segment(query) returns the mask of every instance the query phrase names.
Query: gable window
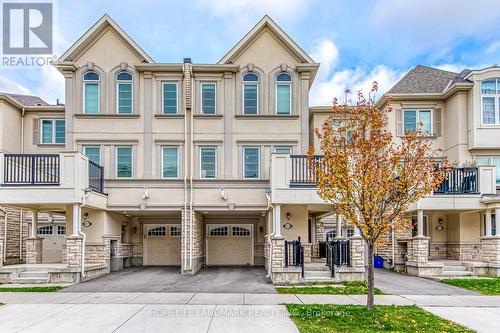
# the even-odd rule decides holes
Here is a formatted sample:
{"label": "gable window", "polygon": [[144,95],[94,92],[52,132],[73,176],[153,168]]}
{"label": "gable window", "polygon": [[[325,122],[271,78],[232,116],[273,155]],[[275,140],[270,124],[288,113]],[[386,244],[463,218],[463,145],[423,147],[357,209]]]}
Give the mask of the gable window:
{"label": "gable window", "polygon": [[258,113],[258,84],[259,78],[256,74],[252,73],[248,73],[243,76],[243,114],[248,115],[254,115]]}
{"label": "gable window", "polygon": [[200,147],[200,178],[212,179],[216,179],[217,160],[217,156],[216,147]]}
{"label": "gable window", "polygon": [[116,147],[116,174],[117,178],[132,178],[132,174],[133,168],[132,169],[133,158],[132,147]]}
{"label": "gable window", "polygon": [[292,78],[290,74],[286,73],[281,73],[276,76],[276,113],[279,115],[287,115],[291,114],[291,100],[292,96],[291,89]]}
{"label": "gable window", "polygon": [[246,179],[258,179],[260,175],[260,149],[257,147],[243,147],[243,177]]}
{"label": "gable window", "polygon": [[292,154],[292,147],[288,146],[275,146],[274,148],[274,152],[276,153],[285,154]]}
{"label": "gable window", "polygon": [[42,124],[41,129],[41,144],[65,144],[65,119],[41,119]]}
{"label": "gable window", "polygon": [[177,114],[177,84],[175,83],[163,83],[162,86],[163,93],[162,94],[163,98],[162,103],[163,101],[163,113],[166,114]]}
{"label": "gable window", "polygon": [[404,109],[403,112],[403,129],[404,133],[417,130],[417,128],[421,130],[423,134],[428,135],[432,135],[432,110],[428,109],[423,110],[415,109]]}
{"label": "gable window", "polygon": [[131,74],[127,72],[119,72],[116,77],[117,81],[117,114],[133,114],[133,86],[132,79],[133,79]]}
{"label": "gable window", "polygon": [[500,125],[500,78],[496,78],[494,79],[489,79],[481,82],[481,97],[482,119],[482,123],[485,125]]}
{"label": "gable window", "polygon": [[162,147],[162,178],[178,178],[179,160],[178,151],[178,147]]}
{"label": "gable window", "polygon": [[201,86],[201,108],[202,114],[204,114],[211,115],[216,114],[216,84],[214,83],[202,83]]}
{"label": "gable window", "polygon": [[88,72],[83,75],[84,85],[83,112],[87,114],[98,114],[100,110],[99,109],[99,91],[100,77],[98,73],[94,72]]}
{"label": "gable window", "polygon": [[500,156],[475,156],[475,161],[478,166],[496,166],[496,184],[500,186]]}
{"label": "gable window", "polygon": [[84,146],[83,148],[83,152],[89,159],[89,160],[98,165],[101,165],[100,146]]}

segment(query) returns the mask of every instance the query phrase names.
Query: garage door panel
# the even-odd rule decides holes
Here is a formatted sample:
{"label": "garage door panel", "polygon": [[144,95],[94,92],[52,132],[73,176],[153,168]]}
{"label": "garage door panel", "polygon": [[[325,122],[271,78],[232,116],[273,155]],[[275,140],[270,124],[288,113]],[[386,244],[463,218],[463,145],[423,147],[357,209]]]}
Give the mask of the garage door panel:
{"label": "garage door panel", "polygon": [[160,265],[180,265],[181,259],[181,239],[178,235],[173,235],[174,230],[170,227],[178,228],[181,225],[150,225],[145,228],[145,235],[144,239],[145,245],[144,251],[145,259],[145,265],[157,266]]}
{"label": "garage door panel", "polygon": [[253,244],[252,225],[209,225],[207,228],[207,265],[253,265]]}

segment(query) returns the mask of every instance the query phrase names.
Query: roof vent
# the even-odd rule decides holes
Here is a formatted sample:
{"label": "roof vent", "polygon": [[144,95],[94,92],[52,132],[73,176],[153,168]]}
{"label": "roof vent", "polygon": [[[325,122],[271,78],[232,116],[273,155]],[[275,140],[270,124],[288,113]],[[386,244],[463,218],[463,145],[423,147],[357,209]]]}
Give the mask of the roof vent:
{"label": "roof vent", "polygon": [[183,61],[185,63],[192,63],[192,59],[190,58],[184,58]]}

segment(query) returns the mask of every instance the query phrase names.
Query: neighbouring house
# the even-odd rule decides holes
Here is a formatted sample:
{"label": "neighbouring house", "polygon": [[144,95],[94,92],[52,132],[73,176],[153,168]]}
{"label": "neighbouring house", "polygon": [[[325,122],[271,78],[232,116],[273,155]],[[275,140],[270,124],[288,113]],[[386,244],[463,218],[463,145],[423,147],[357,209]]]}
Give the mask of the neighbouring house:
{"label": "neighbouring house", "polygon": [[[28,281],[77,282],[131,266],[178,265],[180,274],[191,274],[215,266],[262,266],[273,283],[364,279],[365,247],[357,229],[344,223],[317,194],[305,155],[310,145],[319,146],[312,132],[328,115],[332,107],[309,107],[309,92],[319,66],[266,15],[216,64],[197,64],[187,57],[182,63],[155,63],[109,16],[105,15],[53,64],[65,78],[65,105],[49,105],[36,97],[0,94],[0,262],[0,281]],[[500,199],[496,198],[495,138],[500,138],[500,82],[489,78],[500,77],[500,68],[456,74],[418,66],[378,101],[381,107],[393,106],[391,126],[397,136],[422,121],[450,160],[476,160],[479,167],[457,169],[437,192],[415,205],[416,234],[400,235],[380,253],[390,265],[416,275],[443,274],[444,259],[454,259],[455,264],[472,261],[475,274],[497,274],[500,261],[500,240],[492,234],[495,208],[500,215]]]}

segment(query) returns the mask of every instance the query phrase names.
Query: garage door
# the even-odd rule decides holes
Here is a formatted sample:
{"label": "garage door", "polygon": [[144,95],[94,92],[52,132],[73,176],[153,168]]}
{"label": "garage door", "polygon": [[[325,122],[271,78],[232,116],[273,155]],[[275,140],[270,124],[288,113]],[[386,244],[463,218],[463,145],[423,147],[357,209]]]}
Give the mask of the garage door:
{"label": "garage door", "polygon": [[180,224],[163,224],[159,225],[145,225],[144,230],[144,265],[180,265],[181,261],[181,228]]}
{"label": "garage door", "polygon": [[253,225],[248,224],[228,225],[224,225],[207,225],[207,265],[253,265]]}
{"label": "garage door", "polygon": [[43,225],[38,227],[38,236],[42,238],[42,263],[61,263],[63,258],[62,253],[63,244],[66,242],[65,232],[66,234],[65,225],[57,224],[52,224],[48,225]]}

